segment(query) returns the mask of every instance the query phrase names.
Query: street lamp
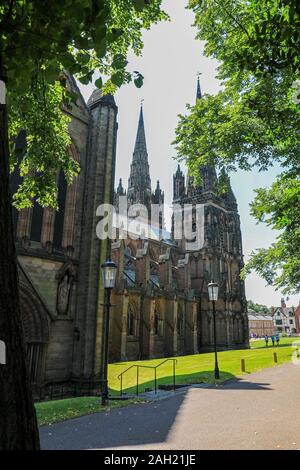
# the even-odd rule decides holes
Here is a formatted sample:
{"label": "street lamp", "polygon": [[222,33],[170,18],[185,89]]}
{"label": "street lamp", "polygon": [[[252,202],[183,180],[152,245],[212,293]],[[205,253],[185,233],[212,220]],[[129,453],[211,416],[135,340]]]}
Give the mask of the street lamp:
{"label": "street lamp", "polygon": [[208,289],[209,299],[212,303],[213,307],[213,315],[214,335],[214,342],[215,362],[215,368],[214,373],[215,379],[219,379],[220,378],[218,365],[217,350],[216,331],[216,320],[215,303],[218,299],[218,294],[219,288],[218,284],[212,281],[207,285]]}
{"label": "street lamp", "polygon": [[114,288],[115,284],[117,268],[116,264],[110,259],[101,265],[102,274],[103,278],[104,294],[104,312],[102,334],[102,350],[101,365],[102,385],[102,389],[101,393],[102,401],[102,405],[104,406],[108,404],[108,373],[107,375],[108,367],[108,357],[109,335],[109,313],[111,304],[110,303],[111,290]]}

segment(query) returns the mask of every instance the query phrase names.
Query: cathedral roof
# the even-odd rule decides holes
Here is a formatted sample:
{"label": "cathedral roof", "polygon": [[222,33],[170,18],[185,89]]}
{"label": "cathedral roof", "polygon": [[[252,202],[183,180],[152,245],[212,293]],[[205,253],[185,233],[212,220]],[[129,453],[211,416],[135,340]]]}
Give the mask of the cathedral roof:
{"label": "cathedral roof", "polygon": [[89,107],[96,103],[100,101],[102,97],[102,91],[99,89],[95,89],[90,96],[87,103]]}

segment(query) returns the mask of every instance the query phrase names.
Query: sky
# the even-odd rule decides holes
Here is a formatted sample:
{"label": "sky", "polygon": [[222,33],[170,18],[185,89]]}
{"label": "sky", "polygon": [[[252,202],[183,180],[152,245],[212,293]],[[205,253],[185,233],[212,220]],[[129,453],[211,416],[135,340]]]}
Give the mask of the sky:
{"label": "sky", "polygon": [[[132,52],[128,58],[128,70],[141,72],[145,78],[143,88],[137,89],[134,84],[125,85],[116,93],[115,98],[118,109],[118,121],[119,125],[117,146],[116,185],[121,177],[126,188],[135,140],[141,101],[143,99],[144,118],[151,176],[153,190],[158,178],[165,193],[165,204],[172,204],[173,176],[177,166],[175,147],[171,145],[174,138],[179,114],[186,114],[186,103],[194,104],[196,96],[196,87],[197,73],[201,73],[201,85],[202,93],[216,94],[220,88],[216,75],[217,62],[203,55],[204,43],[195,39],[196,31],[193,27],[193,13],[186,9],[187,0],[163,0],[163,7],[172,20],[155,25],[143,34],[144,48],[142,57],[136,57]],[[261,247],[268,247],[275,239],[277,233],[262,224],[257,225],[249,212],[249,204],[254,197],[254,188],[269,186],[275,178],[278,168],[270,168],[268,172],[249,172],[241,171],[231,174],[232,187],[237,199],[241,221],[244,254],[246,261],[252,250]],[[275,290],[253,272],[246,280],[246,299],[270,306],[280,305],[281,293]],[[93,90],[93,85],[79,86],[86,101]],[[300,298],[299,296],[291,296],[286,305],[298,305]]]}

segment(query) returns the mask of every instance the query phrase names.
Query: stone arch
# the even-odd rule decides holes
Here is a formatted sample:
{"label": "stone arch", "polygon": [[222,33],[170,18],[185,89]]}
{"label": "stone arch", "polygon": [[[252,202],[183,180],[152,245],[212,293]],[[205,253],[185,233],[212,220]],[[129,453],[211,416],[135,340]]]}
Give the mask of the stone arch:
{"label": "stone arch", "polygon": [[45,353],[47,344],[49,340],[49,325],[46,310],[42,302],[31,287],[21,282],[20,285],[20,304],[22,324],[25,340],[27,364],[28,366],[30,380],[32,384],[40,384],[43,382],[45,367]]}

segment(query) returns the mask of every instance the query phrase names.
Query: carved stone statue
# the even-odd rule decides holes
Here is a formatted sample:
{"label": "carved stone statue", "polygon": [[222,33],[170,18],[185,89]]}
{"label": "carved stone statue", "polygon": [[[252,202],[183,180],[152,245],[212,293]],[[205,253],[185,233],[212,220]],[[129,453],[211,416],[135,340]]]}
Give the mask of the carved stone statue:
{"label": "carved stone statue", "polygon": [[68,271],[64,276],[60,282],[58,286],[57,301],[57,310],[59,314],[63,315],[67,314],[69,302],[70,293],[71,285],[71,281]]}

